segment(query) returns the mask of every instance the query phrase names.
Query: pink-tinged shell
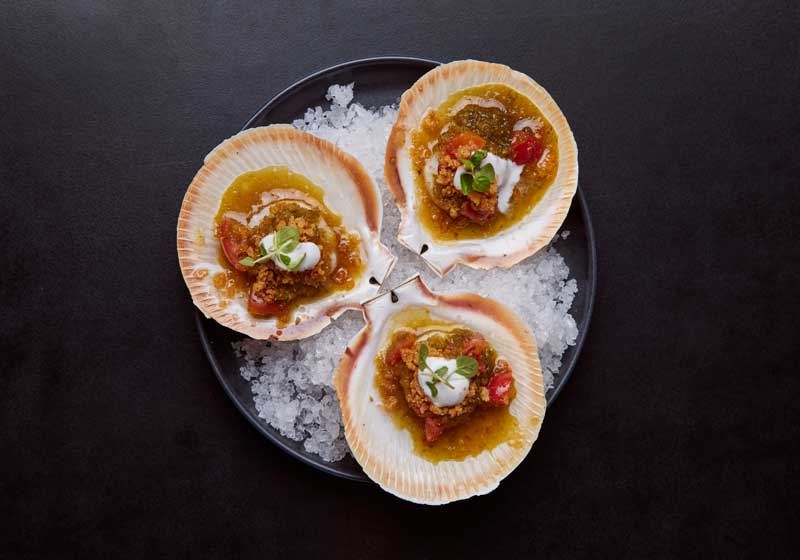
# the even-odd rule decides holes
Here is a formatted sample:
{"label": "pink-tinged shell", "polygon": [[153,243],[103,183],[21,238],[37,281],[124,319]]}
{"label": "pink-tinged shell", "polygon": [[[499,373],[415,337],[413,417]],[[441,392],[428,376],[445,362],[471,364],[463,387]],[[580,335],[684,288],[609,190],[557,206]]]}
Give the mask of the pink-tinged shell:
{"label": "pink-tinged shell", "polygon": [[[349,344],[334,376],[334,383],[341,406],[346,437],[352,453],[367,475],[385,490],[403,499],[422,504],[438,505],[490,492],[526,457],[538,435],[546,408],[544,388],[535,339],[529,329],[516,314],[500,303],[474,294],[445,295],[431,292],[418,276],[364,304],[366,325]],[[429,462],[414,453],[412,436],[407,431],[397,427],[382,405],[380,394],[374,384],[375,358],[388,339],[394,315],[409,307],[423,307],[440,319],[464,325],[484,335],[502,357],[510,362],[514,374],[517,393],[509,409],[519,424],[520,438],[460,461]]]}
{"label": "pink-tinged shell", "polygon": [[[385,158],[385,177],[401,213],[401,222],[397,240],[419,255],[424,244],[429,248],[421,256],[437,274],[444,275],[459,263],[475,268],[483,269],[511,267],[548,244],[564,221],[577,188],[578,176],[577,147],[571,130],[564,115],[547,91],[527,75],[500,64],[469,60],[444,64],[426,73],[402,96],[397,120],[389,137]],[[522,220],[488,239],[444,242],[436,241],[421,225],[416,216],[416,196],[414,176],[410,155],[411,137],[428,111],[436,108],[454,93],[470,87],[492,83],[505,84],[530,99],[552,125],[558,137],[559,166],[555,179],[543,197]]]}
{"label": "pink-tinged shell", "polygon": [[[257,339],[296,340],[316,334],[347,309],[359,308],[362,301],[374,296],[379,288],[369,282],[370,276],[382,282],[391,270],[396,257],[380,242],[382,211],[381,194],[366,171],[356,159],[326,141],[287,125],[273,125],[246,130],[224,141],[209,153],[185,194],[177,225],[177,247],[181,271],[196,306],[207,316],[227,327]],[[214,233],[214,219],[224,192],[239,175],[271,166],[285,166],[322,187],[325,193],[325,204],[342,218],[343,225],[361,236],[365,269],[354,288],[302,306],[294,312],[295,321],[287,326],[279,327],[275,318],[255,318],[248,313],[245,299],[236,298],[225,302],[211,283],[213,274],[223,270],[218,261],[218,241]]]}

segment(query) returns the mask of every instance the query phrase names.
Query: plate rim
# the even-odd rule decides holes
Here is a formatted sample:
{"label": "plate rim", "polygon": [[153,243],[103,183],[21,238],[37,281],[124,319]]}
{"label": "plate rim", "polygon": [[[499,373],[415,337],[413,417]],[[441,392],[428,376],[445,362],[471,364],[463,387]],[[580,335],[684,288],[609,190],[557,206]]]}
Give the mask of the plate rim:
{"label": "plate rim", "polygon": [[[239,411],[257,431],[283,451],[295,459],[315,469],[337,477],[358,482],[369,482],[370,480],[363,472],[357,473],[344,472],[333,467],[334,463],[312,460],[290,446],[280,437],[270,431],[271,427],[261,418],[249,410],[239,399],[227,382],[213,348],[205,324],[209,320],[195,306],[195,321],[203,349],[215,375],[227,395]],[[584,304],[583,335],[578,338],[572,357],[561,377],[562,381],[553,390],[547,402],[548,409],[562,391],[576,366],[586,340],[592,316],[596,294],[597,276],[597,253],[593,225],[583,191],[578,184],[576,195],[585,229],[588,248],[588,276],[587,297]],[[432,68],[442,64],[438,61],[426,58],[407,56],[380,56],[351,60],[328,67],[312,73],[298,80],[275,95],[260,107],[244,124],[240,131],[252,128],[255,122],[276,105],[310,82],[335,72],[362,66],[398,64],[412,66],[425,66]]]}

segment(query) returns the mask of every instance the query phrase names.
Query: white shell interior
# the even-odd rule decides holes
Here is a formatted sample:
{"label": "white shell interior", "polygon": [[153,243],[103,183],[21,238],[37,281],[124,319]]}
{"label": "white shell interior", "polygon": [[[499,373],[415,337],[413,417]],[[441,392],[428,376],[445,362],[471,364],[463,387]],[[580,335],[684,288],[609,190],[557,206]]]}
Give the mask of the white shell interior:
{"label": "white shell interior", "polygon": [[[367,337],[367,343],[358,353],[348,385],[346,406],[349,412],[348,429],[347,437],[354,454],[368,475],[386,490],[402,498],[419,503],[439,504],[490,492],[525,457],[537,435],[545,412],[544,395],[538,360],[520,351],[519,339],[504,326],[485,314],[459,306],[451,306],[430,296],[419,277],[415,277],[394,290],[398,301],[393,303],[390,294],[384,294],[364,305],[368,323],[361,335]],[[499,356],[509,361],[515,376],[517,395],[510,405],[510,411],[517,419],[526,444],[523,449],[504,443],[493,449],[460,461],[444,461],[434,464],[414,453],[411,433],[396,426],[389,413],[383,409],[380,394],[374,383],[375,368],[374,359],[391,335],[391,318],[401,310],[412,306],[425,308],[438,318],[464,325],[484,335],[497,351]],[[366,446],[362,455],[361,444],[354,445],[354,436]]]}
{"label": "white shell interior", "polygon": [[[449,80],[439,80],[424,89],[414,103],[409,106],[408,123],[403,145],[397,154],[398,175],[406,198],[404,215],[398,235],[399,241],[419,255],[423,245],[428,245],[428,250],[421,256],[438,275],[446,274],[455,264],[462,263],[479,268],[490,268],[494,266],[510,266],[522,259],[507,263],[502,263],[482,257],[505,257],[523,250],[541,236],[552,222],[553,216],[563,204],[564,194],[559,187],[568,177],[577,173],[577,159],[571,163],[566,157],[560,162],[557,174],[551,186],[527,217],[489,239],[463,240],[446,242],[434,240],[430,233],[422,227],[416,215],[417,204],[414,173],[410,156],[411,136],[427,112],[438,107],[452,94],[470,87],[498,82],[496,69],[498,65],[488,64],[475,67],[475,71],[458,73]],[[514,75],[530,84],[539,94],[533,99],[538,108],[555,129],[558,136],[559,153],[564,155],[577,153],[573,136],[556,104],[545,90],[528,77],[518,72],[512,71]],[[523,95],[513,84],[503,81],[504,85],[514,88]],[[557,126],[563,120],[564,126]],[[543,103],[539,97],[548,101]]]}
{"label": "white shell interior", "polygon": [[[364,272],[352,290],[337,292],[326,298],[299,307],[294,313],[295,323],[278,329],[276,318],[255,318],[248,313],[246,299],[232,299],[225,308],[225,312],[236,315],[239,322],[236,329],[258,338],[267,331],[279,331],[277,338],[288,340],[305,337],[320,331],[347,308],[353,308],[376,293],[379,287],[368,282],[372,275],[381,283],[393,267],[395,258],[380,241],[379,235],[382,218],[380,193],[376,187],[377,205],[377,233],[367,226],[365,204],[355,182],[345,167],[327,153],[316,152],[313,145],[299,150],[296,138],[277,136],[268,142],[242,142],[235,152],[228,154],[207,171],[202,192],[188,218],[188,227],[178,235],[186,236],[194,243],[190,252],[180,256],[189,266],[184,275],[200,270],[209,271],[205,279],[210,287],[209,294],[213,296],[216,292],[211,283],[212,275],[223,270],[217,258],[218,242],[214,234],[214,219],[224,192],[239,175],[272,166],[286,166],[294,172],[303,175],[324,190],[324,203],[335,213],[341,216],[343,225],[349,230],[360,235],[362,242],[362,257],[366,265]],[[227,144],[251,133],[254,128],[242,132],[224,142],[206,157],[206,164],[215,157],[215,152]],[[302,323],[310,320],[316,323],[312,328]],[[269,128],[284,128],[281,124]],[[205,314],[206,310],[197,305]]]}

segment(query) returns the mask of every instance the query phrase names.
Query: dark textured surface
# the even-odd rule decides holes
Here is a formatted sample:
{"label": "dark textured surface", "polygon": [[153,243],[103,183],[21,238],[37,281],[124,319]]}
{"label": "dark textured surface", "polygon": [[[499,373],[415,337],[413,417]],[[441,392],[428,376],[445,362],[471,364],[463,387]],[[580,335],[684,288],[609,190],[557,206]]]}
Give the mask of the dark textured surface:
{"label": "dark textured surface", "polygon": [[[334,549],[346,557],[460,557],[471,552],[490,558],[527,555],[590,557],[784,556],[797,547],[800,420],[797,310],[800,146],[799,9],[790,2],[593,5],[579,9],[564,1],[500,10],[493,1],[469,10],[423,2],[382,11],[363,4],[310,3],[283,8],[229,2],[180,7],[149,3],[57,3],[48,7],[6,2],[0,11],[0,228],[4,320],[0,326],[0,557],[234,557],[321,556]],[[263,440],[230,404],[211,373],[194,330],[193,312],[177,268],[173,234],[182,193],[207,150],[234,131],[268,98],[301,76],[340,61],[383,54],[407,54],[446,60],[470,56],[502,61],[529,73],[549,89],[571,121],[580,149],[581,181],[593,214],[600,254],[599,288],[591,332],[576,372],[547,418],[540,438],[528,460],[489,497],[432,510],[402,503],[371,486],[338,480],[304,467]]]}

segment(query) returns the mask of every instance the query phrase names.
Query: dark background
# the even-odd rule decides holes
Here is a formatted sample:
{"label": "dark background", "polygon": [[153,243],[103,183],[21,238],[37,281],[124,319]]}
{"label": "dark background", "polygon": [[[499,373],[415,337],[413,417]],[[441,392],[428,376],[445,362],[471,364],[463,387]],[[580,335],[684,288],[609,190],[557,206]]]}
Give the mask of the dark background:
{"label": "dark background", "polygon": [[[4,318],[0,327],[0,557],[240,557],[311,556],[437,558],[487,557],[656,557],[786,555],[800,543],[798,328],[800,120],[800,12],[794,2],[591,3],[422,2],[387,8],[365,3],[278,4],[122,2],[2,3],[0,10],[0,293]],[[298,463],[268,443],[234,408],[213,376],[196,335],[192,305],[178,271],[174,239],[182,193],[211,147],[233,133],[271,96],[308,73],[351,59],[392,53],[447,60],[472,57],[503,62],[528,73],[550,90],[570,121],[580,149],[581,183],[594,218],[599,256],[599,287],[591,330],[578,367],[551,411],[530,457],[492,495],[437,509],[405,504],[369,485],[338,480]]]}

